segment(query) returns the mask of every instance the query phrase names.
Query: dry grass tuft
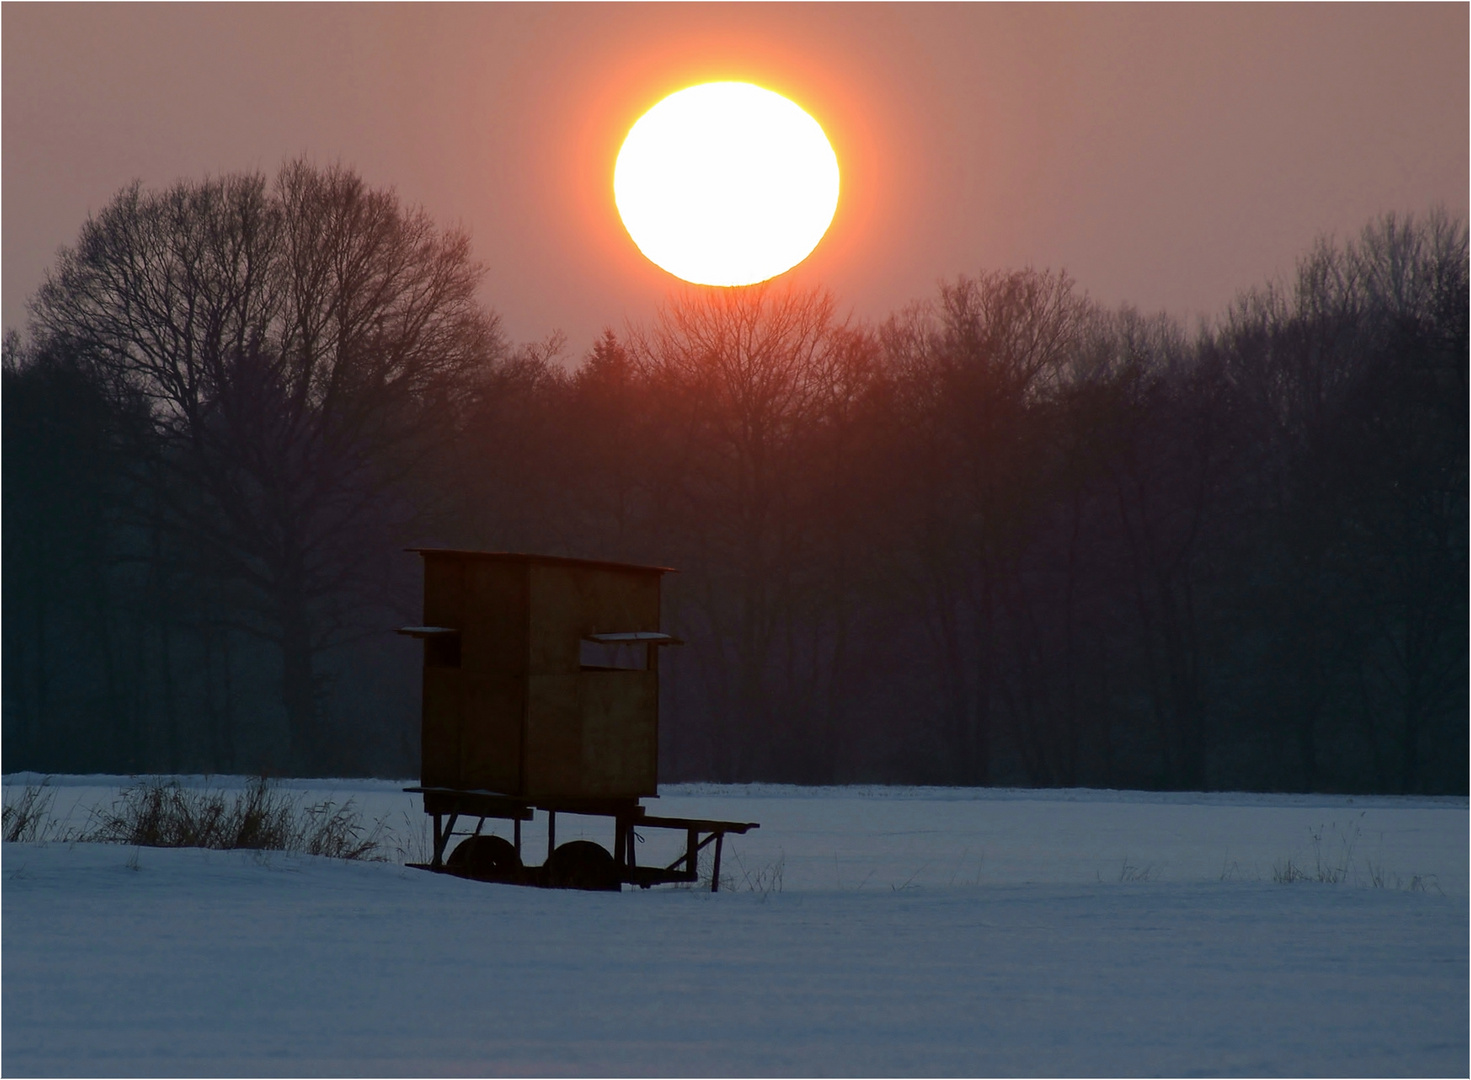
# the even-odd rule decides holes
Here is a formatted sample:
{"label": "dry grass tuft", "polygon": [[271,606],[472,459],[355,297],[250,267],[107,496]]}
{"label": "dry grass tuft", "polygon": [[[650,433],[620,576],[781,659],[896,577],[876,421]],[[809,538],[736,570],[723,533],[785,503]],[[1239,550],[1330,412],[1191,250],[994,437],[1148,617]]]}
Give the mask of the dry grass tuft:
{"label": "dry grass tuft", "polygon": [[43,785],[27,785],[18,797],[5,803],[0,818],[0,836],[6,842],[36,843],[51,839],[57,825],[50,813],[56,792]]}
{"label": "dry grass tuft", "polygon": [[156,847],[194,847],[214,849],[277,850],[351,860],[387,861],[381,845],[383,822],[367,827],[350,799],[340,805],[329,800],[309,805],[274,788],[268,779],[261,776],[244,791],[234,794],[181,787],[177,781],[150,779],[124,789],[110,808],[93,810],[93,826],[75,837],[79,840]]}
{"label": "dry grass tuft", "polygon": [[733,848],[729,853],[739,872],[739,878],[722,874],[721,887],[729,891],[748,891],[759,894],[763,900],[772,893],[782,893],[783,887],[785,857],[783,852],[777,860],[762,867],[747,867]]}

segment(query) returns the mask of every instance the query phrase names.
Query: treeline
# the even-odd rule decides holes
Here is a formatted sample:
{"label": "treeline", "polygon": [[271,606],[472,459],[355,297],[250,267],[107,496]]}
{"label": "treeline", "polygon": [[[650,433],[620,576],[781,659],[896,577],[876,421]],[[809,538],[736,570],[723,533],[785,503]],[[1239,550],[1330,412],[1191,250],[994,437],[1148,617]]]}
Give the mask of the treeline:
{"label": "treeline", "polygon": [[1318,246],[1288,283],[1253,290],[1201,329],[1093,304],[1065,275],[1031,270],[963,278],[875,327],[843,318],[830,294],[782,286],[677,292],[648,325],[604,334],[577,364],[566,363],[559,341],[513,348],[473,297],[479,275],[466,242],[346,172],[293,163],[274,179],[241,176],[124,193],[85,226],[33,300],[29,340],[8,339],[3,372],[5,769],[415,774],[419,651],[391,628],[418,619],[418,545],[532,551],[667,565],[665,624],[690,644],[666,655],[661,776],[682,779],[1442,792],[1467,791],[1468,250],[1462,221],[1384,217],[1351,242]]}

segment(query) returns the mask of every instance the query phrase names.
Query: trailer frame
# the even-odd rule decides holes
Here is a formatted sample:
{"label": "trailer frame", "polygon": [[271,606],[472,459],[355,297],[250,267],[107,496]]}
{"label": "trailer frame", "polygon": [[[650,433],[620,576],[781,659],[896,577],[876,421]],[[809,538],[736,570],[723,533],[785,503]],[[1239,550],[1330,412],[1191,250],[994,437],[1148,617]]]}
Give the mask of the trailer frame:
{"label": "trailer frame", "polygon": [[[613,857],[619,887],[626,883],[646,889],[659,884],[694,883],[698,881],[698,853],[713,843],[712,892],[718,892],[724,838],[727,833],[742,834],[759,827],[759,823],[650,815],[637,799],[531,799],[485,790],[414,786],[403,790],[423,796],[424,810],[433,820],[431,862],[407,864],[418,869],[504,883],[538,886],[547,885],[542,867],[520,867],[514,871],[483,878],[447,864],[445,854],[452,837],[478,837],[488,818],[513,822],[514,847],[518,863],[522,862],[521,822],[533,820],[538,809],[548,814],[547,860],[556,849],[556,815],[560,813],[613,818],[614,825]],[[685,852],[666,867],[639,866],[636,857],[637,829],[683,830],[686,835]],[[454,830],[460,818],[478,818],[474,832]]]}

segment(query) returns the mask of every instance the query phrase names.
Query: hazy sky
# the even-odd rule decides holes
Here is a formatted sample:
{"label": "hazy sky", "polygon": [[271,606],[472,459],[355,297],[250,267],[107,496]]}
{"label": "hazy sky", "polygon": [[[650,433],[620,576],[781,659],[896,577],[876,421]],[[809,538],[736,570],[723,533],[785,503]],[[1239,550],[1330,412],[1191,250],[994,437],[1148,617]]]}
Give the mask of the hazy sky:
{"label": "hazy sky", "polygon": [[828,284],[859,317],[881,317],[958,273],[1026,266],[1066,268],[1094,298],[1189,316],[1219,311],[1239,289],[1286,272],[1319,234],[1350,235],[1385,210],[1421,212],[1437,204],[1465,218],[1468,196],[1468,5],[1149,6],[863,5],[6,5],[3,26],[3,322],[17,328],[45,267],[91,213],[135,177],[152,186],[229,170],[274,170],[290,156],[342,162],[469,234],[488,269],[484,296],[519,341],[564,330],[577,357],[602,326],[646,319],[674,282],[641,257],[621,228],[611,196],[612,163],[627,127],[663,95],[700,80],[746,79],[790,95],[826,127],[843,167],[843,197],[829,236],[793,275]]}

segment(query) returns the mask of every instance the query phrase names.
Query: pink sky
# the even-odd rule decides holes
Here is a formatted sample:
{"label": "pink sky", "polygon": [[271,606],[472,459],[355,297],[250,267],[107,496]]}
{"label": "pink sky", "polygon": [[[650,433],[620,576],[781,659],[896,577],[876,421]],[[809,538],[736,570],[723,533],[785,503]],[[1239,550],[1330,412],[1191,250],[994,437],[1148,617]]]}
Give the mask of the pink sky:
{"label": "pink sky", "polygon": [[640,257],[618,222],[610,188],[613,159],[628,125],[669,91],[706,79],[743,78],[789,94],[828,129],[843,168],[844,196],[829,236],[793,275],[827,284],[857,316],[879,318],[960,273],[1025,266],[1066,268],[1095,299],[1190,317],[1219,312],[1240,289],[1287,272],[1318,235],[1349,236],[1385,210],[1421,212],[1437,205],[1464,219],[1468,203],[1468,5],[1305,6],[707,5],[6,5],[3,13],[3,324],[16,328],[52,256],[122,185],[277,166],[292,155],[345,164],[468,233],[488,271],[483,293],[515,340],[537,339],[562,328],[576,358],[603,326],[647,319],[674,282]]}

